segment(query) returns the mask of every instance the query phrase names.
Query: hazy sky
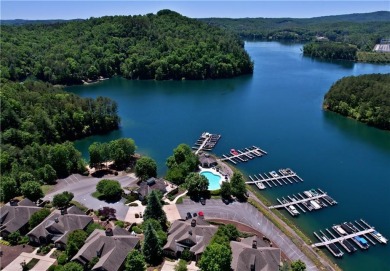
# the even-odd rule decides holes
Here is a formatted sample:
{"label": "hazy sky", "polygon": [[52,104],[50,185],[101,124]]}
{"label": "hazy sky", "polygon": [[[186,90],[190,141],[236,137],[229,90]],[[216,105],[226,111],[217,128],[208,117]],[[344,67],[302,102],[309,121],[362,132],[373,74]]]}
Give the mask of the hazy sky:
{"label": "hazy sky", "polygon": [[131,15],[151,13],[155,13],[159,10],[164,9],[170,9],[178,12],[186,16],[195,18],[212,17],[229,17],[233,18],[252,17],[288,17],[303,18],[319,16],[369,12],[383,10],[390,11],[390,1],[323,1],[319,0],[311,1],[260,1],[256,0],[248,1],[205,1],[201,0],[193,1],[162,1],[133,1],[129,0],[125,1],[78,1],[74,0],[62,1],[57,0],[39,1],[0,0],[1,14],[1,19],[70,19],[79,18],[100,17],[106,15]]}

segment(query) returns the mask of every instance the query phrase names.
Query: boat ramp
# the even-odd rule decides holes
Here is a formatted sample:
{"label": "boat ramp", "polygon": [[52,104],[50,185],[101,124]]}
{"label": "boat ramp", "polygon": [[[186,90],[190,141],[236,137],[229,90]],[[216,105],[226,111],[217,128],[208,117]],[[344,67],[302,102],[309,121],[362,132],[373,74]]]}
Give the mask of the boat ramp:
{"label": "boat ramp", "polygon": [[357,251],[357,247],[363,250],[365,250],[369,248],[371,244],[376,246],[376,242],[383,244],[387,244],[387,239],[378,232],[375,229],[362,219],[358,221],[350,222],[345,222],[341,224],[332,226],[331,230],[326,227],[325,232],[320,229],[319,233],[314,232],[314,234],[320,242],[313,244],[312,247],[320,247],[324,246],[336,257],[342,257],[344,253],[340,248],[341,246],[346,252],[351,253]]}
{"label": "boat ramp", "polygon": [[282,169],[278,170],[278,174],[276,171],[271,171],[271,172],[254,175],[249,177],[251,181],[248,181],[245,183],[250,184],[255,184],[258,188],[262,190],[267,188],[268,187],[270,188],[284,185],[296,183],[303,182],[303,179],[290,169],[286,168],[287,169]]}
{"label": "boat ramp", "polygon": [[203,132],[192,148],[193,149],[195,150],[195,154],[199,154],[197,153],[202,150],[211,151],[215,146],[221,137],[221,135],[213,134],[207,132]]}
{"label": "boat ramp", "polygon": [[337,202],[327,195],[328,194],[320,189],[312,189],[301,193],[297,193],[297,195],[293,194],[292,196],[282,197],[282,199],[277,198],[277,201],[281,204],[277,205],[270,206],[269,209],[285,208],[292,216],[296,216],[300,214],[299,209],[304,213],[307,211],[318,210],[324,208],[328,206],[332,206],[337,204]]}
{"label": "boat ramp", "polygon": [[230,154],[225,155],[225,153],[220,160],[221,161],[228,161],[234,164],[236,164],[242,162],[246,162],[255,158],[260,157],[267,154],[267,152],[255,146],[254,146],[240,150],[231,149]]}

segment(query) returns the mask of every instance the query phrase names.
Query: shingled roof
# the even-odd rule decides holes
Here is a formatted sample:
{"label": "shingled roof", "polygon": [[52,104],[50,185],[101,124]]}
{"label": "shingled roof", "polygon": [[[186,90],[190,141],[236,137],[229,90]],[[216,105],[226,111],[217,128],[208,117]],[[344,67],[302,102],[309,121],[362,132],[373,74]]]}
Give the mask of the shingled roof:
{"label": "shingled roof", "polygon": [[[34,237],[38,239],[43,236],[47,241],[48,239],[56,243],[61,243],[66,245],[69,233],[75,230],[80,229],[84,229],[87,225],[93,221],[92,217],[88,216],[78,208],[75,206],[73,206],[68,208],[65,212],[58,210],[54,211],[48,217],[26,235],[30,237]],[[60,213],[63,212],[63,214]]]}
{"label": "shingled roof", "polygon": [[92,233],[87,239],[84,245],[72,259],[72,261],[77,261],[84,265],[91,261],[95,257],[99,256],[99,261],[93,266],[92,270],[103,270],[116,271],[120,269],[130,251],[139,246],[140,238],[133,236],[127,231],[116,226],[113,230],[107,231],[96,229]]}
{"label": "shingled roof", "polygon": [[138,194],[140,195],[142,199],[144,198],[151,193],[152,190],[156,190],[161,191],[164,195],[167,191],[167,185],[168,185],[167,181],[161,178],[156,178],[152,177],[146,181],[144,181],[140,183],[140,187],[137,190]]}
{"label": "shingled roof", "polygon": [[42,208],[36,206],[31,200],[27,199],[23,199],[22,201],[18,202],[8,203],[0,208],[0,228],[2,233],[9,234],[17,231],[26,225],[33,214]]}
{"label": "shingled roof", "polygon": [[233,258],[231,264],[231,268],[235,271],[250,271],[254,270],[259,271],[275,271],[279,270],[281,257],[281,250],[277,248],[265,246],[258,246],[261,244],[265,244],[262,240],[255,236],[254,237],[244,238],[241,242],[231,241],[230,243],[232,250]]}
{"label": "shingled roof", "polygon": [[174,221],[169,230],[168,235],[168,240],[166,244],[163,249],[168,250],[175,252],[181,251],[188,247],[190,251],[196,255],[203,253],[203,252],[213,236],[216,232],[218,228],[210,224],[202,218],[198,217],[196,219],[190,220],[185,221],[179,220]]}

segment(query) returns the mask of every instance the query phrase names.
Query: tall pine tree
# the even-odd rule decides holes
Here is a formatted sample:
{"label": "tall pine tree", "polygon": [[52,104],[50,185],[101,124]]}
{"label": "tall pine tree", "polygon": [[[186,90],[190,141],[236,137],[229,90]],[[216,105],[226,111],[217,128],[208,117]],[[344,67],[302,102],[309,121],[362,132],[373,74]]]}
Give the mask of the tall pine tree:
{"label": "tall pine tree", "polygon": [[144,221],[148,220],[149,219],[154,219],[160,222],[164,230],[166,228],[167,218],[165,213],[162,207],[161,201],[158,196],[156,191],[153,190],[149,195],[147,201],[147,205],[144,214]]}
{"label": "tall pine tree", "polygon": [[151,223],[149,223],[146,228],[144,235],[145,236],[144,243],[142,248],[142,252],[144,256],[146,262],[153,265],[157,264],[161,262],[162,250],[162,248],[158,239],[157,234],[153,227]]}

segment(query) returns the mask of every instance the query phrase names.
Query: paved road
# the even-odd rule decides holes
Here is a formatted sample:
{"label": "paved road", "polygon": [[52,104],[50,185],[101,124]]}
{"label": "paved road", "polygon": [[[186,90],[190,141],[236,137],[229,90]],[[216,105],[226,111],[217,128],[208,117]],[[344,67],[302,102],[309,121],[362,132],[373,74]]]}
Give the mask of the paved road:
{"label": "paved road", "polygon": [[271,222],[261,213],[251,205],[247,203],[243,203],[235,202],[226,206],[221,200],[207,200],[206,205],[202,205],[199,203],[194,202],[188,199],[184,199],[183,204],[178,204],[177,207],[182,218],[185,218],[187,212],[196,212],[203,211],[206,219],[209,218],[216,218],[237,221],[247,225],[261,232],[269,238],[293,261],[300,259],[306,263],[307,269],[309,271],[317,271],[319,270],[309,258],[307,258],[295,244]]}
{"label": "paved road", "polygon": [[96,210],[103,207],[108,206],[117,210],[116,215],[119,220],[124,220],[129,209],[129,207],[124,204],[124,200],[114,203],[108,203],[104,201],[101,201],[91,196],[92,193],[96,191],[96,185],[101,179],[105,179],[118,180],[122,187],[135,185],[137,181],[135,177],[126,175],[122,176],[105,177],[101,178],[86,177],[78,174],[74,174],[64,179],[58,180],[58,184],[55,186],[53,191],[48,194],[43,198],[46,200],[52,200],[52,197],[56,194],[66,191],[72,192],[74,195],[74,199],[89,208]]}

